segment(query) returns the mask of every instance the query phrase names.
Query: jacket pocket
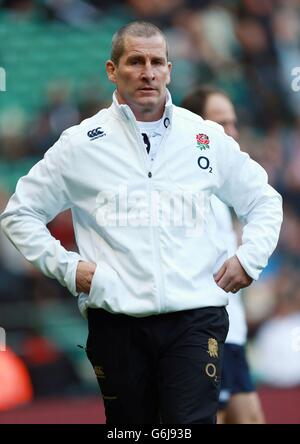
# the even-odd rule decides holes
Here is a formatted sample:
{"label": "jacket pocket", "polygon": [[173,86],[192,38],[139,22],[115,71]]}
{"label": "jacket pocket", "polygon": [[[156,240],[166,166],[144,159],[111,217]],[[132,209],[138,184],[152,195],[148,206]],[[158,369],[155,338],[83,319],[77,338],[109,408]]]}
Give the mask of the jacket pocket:
{"label": "jacket pocket", "polygon": [[121,287],[120,277],[116,271],[109,265],[103,261],[98,261],[96,268],[91,284],[91,286],[88,298],[88,307],[93,308],[102,308],[110,312],[115,311],[119,307],[116,307],[116,301],[120,295]]}

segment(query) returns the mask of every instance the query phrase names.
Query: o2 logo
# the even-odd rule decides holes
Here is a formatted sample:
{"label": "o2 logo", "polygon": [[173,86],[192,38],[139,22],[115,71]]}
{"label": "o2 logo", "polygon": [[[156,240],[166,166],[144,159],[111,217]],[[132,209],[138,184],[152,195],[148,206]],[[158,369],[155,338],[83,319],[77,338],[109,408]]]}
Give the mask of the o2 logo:
{"label": "o2 logo", "polygon": [[208,158],[204,156],[200,156],[198,159],[198,165],[201,169],[206,170],[208,170],[209,173],[212,173],[212,166],[211,168],[209,160]]}
{"label": "o2 logo", "polygon": [[291,70],[291,74],[294,78],[292,81],[291,86],[292,90],[296,92],[299,92],[300,90],[300,65],[299,67],[295,67]]}

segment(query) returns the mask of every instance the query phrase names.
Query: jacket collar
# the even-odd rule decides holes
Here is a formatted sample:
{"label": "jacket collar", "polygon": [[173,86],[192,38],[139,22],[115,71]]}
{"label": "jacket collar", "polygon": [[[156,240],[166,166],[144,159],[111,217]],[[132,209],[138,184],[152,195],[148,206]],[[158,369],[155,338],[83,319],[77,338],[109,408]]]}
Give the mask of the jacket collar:
{"label": "jacket collar", "polygon": [[[128,105],[124,104],[119,104],[116,95],[116,90],[113,94],[113,100],[112,104],[110,108],[113,112],[115,114],[122,118],[122,119],[127,121],[130,120],[136,121],[135,117],[131,109]],[[167,128],[172,122],[173,107],[171,95],[168,89],[167,90],[165,109],[163,117],[164,126]]]}

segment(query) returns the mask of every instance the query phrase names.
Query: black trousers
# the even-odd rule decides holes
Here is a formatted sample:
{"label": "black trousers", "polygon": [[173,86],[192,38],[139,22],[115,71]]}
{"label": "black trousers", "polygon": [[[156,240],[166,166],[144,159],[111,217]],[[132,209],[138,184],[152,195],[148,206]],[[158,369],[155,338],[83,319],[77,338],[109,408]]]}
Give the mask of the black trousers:
{"label": "black trousers", "polygon": [[118,314],[112,314],[101,309],[88,309],[89,333],[87,343],[87,355],[94,369],[104,401],[107,424],[211,424],[215,423],[218,405],[223,347],[228,331],[228,317],[225,307],[209,307],[139,318]]}

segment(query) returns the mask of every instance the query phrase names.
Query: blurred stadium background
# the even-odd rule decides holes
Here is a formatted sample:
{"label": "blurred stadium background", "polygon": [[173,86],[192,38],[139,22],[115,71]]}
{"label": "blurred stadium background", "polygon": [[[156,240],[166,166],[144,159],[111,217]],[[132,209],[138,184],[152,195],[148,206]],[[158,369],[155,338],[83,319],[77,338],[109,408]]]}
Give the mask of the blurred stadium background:
{"label": "blurred stadium background", "polygon": [[[171,90],[175,104],[179,104],[183,96],[200,83],[210,83],[227,91],[237,108],[242,149],[250,153],[268,172],[270,181],[284,197],[285,218],[278,247],[260,280],[244,292],[249,332],[248,354],[268,423],[300,423],[300,120],[300,0],[129,0],[125,1],[91,0],[0,0],[0,67],[6,71],[6,91],[0,91],[0,212],[13,191],[19,177],[27,173],[66,128],[93,114],[110,103],[113,87],[106,78],[104,63],[108,59],[112,34],[122,25],[134,19],[146,19],[160,26],[165,32],[170,43],[170,59],[174,62]],[[92,370],[80,345],[84,346],[87,334],[86,323],[80,316],[75,299],[54,281],[47,279],[25,262],[0,231],[0,326],[5,329],[8,353],[0,352],[0,423],[19,423],[104,422],[103,408]],[[52,233],[66,248],[75,249],[70,215],[67,211],[48,225]]]}

